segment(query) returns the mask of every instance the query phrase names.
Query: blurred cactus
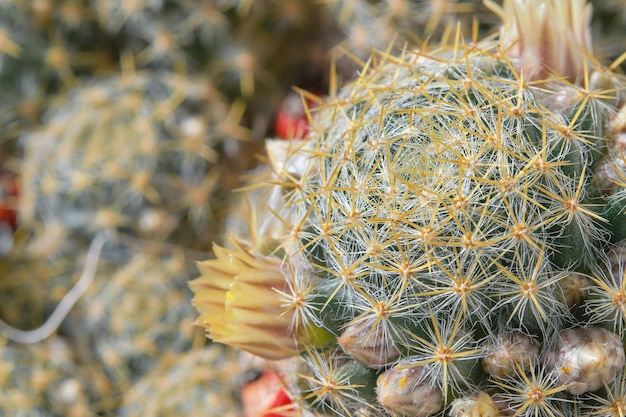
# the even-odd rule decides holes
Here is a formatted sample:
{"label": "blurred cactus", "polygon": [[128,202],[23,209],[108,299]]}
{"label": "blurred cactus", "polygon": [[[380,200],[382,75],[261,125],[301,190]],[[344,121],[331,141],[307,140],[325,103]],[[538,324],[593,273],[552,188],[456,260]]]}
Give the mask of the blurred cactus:
{"label": "blurred cactus", "polygon": [[100,263],[97,276],[64,325],[62,330],[73,338],[79,356],[89,369],[107,383],[98,394],[98,403],[107,404],[102,407],[112,411],[120,401],[122,393],[126,392],[144,375],[155,368],[161,357],[178,354],[189,350],[193,344],[194,334],[193,322],[194,318],[186,283],[191,273],[189,266],[190,262],[181,250],[155,247],[113,241]]}
{"label": "blurred cactus", "polygon": [[[596,45],[598,50],[598,54],[607,57],[607,59],[618,59],[624,52],[624,45],[626,42],[626,1],[622,0],[591,0],[594,10],[594,16],[593,27],[597,41]],[[626,68],[626,61],[622,61],[621,65],[623,69]]]}
{"label": "blurred cactus", "polygon": [[470,37],[474,18],[485,26],[489,26],[498,20],[490,14],[481,1],[471,0],[464,1],[452,0],[393,0],[389,1],[345,0],[324,0],[339,24],[344,30],[346,39],[343,43],[344,47],[352,52],[360,55],[364,52],[368,53],[371,48],[385,49],[396,36],[403,42],[415,37],[423,38],[442,35],[446,31],[459,25],[464,34]]}
{"label": "blurred cactus", "polygon": [[90,406],[90,383],[80,371],[75,355],[67,341],[59,337],[55,337],[42,344],[30,346],[23,346],[8,344],[3,341],[0,347],[0,387],[0,416],[7,417],[95,417],[96,413],[92,412]]}
{"label": "blurred cactus", "polygon": [[100,230],[112,229],[145,238],[175,240],[181,246],[194,247],[215,237],[221,214],[220,202],[225,192],[237,184],[236,161],[228,161],[224,151],[225,141],[232,140],[227,134],[229,128],[228,107],[209,83],[196,81],[167,73],[149,73],[101,79],[75,89],[47,111],[44,125],[40,131],[23,137],[25,151],[21,174],[20,221],[25,226],[38,219],[62,224],[70,231],[89,236]]}
{"label": "blurred cactus", "polygon": [[209,417],[234,417],[242,415],[240,397],[246,369],[240,355],[219,345],[212,345],[203,349],[196,349],[177,355],[166,355],[162,357],[157,368],[138,381],[124,396],[123,403],[118,415],[122,417],[184,417],[188,416]]}
{"label": "blurred cactus", "polygon": [[34,329],[42,325],[84,271],[86,260],[79,245],[64,235],[63,229],[54,225],[47,225],[45,234],[38,226],[31,234],[20,228],[8,244],[11,249],[0,258],[0,316],[3,321],[13,327],[25,330]]}
{"label": "blurred cactus", "polygon": [[[608,197],[598,190],[596,169],[614,148],[606,139],[615,133],[626,79],[600,63],[591,53],[591,8],[583,1],[528,0],[486,4],[504,20],[499,38],[464,42],[459,34],[453,44],[405,51],[398,56],[376,51],[356,79],[318,106],[306,140],[269,141],[267,147],[272,173],[265,196],[255,189],[250,194],[250,237],[219,252],[191,285],[196,294],[194,301],[210,337],[270,359],[277,359],[265,341],[278,341],[302,362],[290,380],[291,395],[303,414],[352,416],[370,409],[373,415],[424,416],[439,414],[468,415],[562,416],[589,407],[589,395],[612,383],[624,368],[623,327],[618,324],[609,330],[599,327],[622,315],[610,292],[623,290],[622,274],[605,274],[622,220],[623,199],[618,197],[613,217],[604,216]],[[281,270],[283,280],[271,285],[250,279],[253,269],[264,278],[266,267],[253,267],[259,261]],[[264,318],[279,305],[277,319]],[[273,287],[274,294],[266,290],[260,305],[259,290]],[[261,335],[248,331],[252,322]],[[318,336],[331,333],[336,339]]]}

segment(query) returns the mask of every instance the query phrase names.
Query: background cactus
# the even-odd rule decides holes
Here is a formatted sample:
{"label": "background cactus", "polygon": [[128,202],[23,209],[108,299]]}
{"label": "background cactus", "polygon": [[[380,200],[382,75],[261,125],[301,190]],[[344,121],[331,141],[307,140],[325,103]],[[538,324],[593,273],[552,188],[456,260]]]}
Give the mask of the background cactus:
{"label": "background cactus", "polygon": [[165,355],[161,359],[158,367],[135,384],[124,396],[123,404],[118,415],[122,417],[155,417],[159,416],[170,417],[194,415],[210,417],[215,416],[224,416],[233,417],[242,415],[241,392],[246,376],[246,360],[235,352],[217,344],[203,349],[195,349],[179,355]]}
{"label": "background cactus", "polygon": [[90,409],[90,383],[77,364],[75,354],[67,340],[59,337],[54,337],[39,345],[23,346],[8,344],[4,340],[0,352],[0,383],[4,387],[0,392],[0,415],[22,417],[30,416],[55,417],[59,416],[76,417],[88,417],[97,415]]}
{"label": "background cactus", "polygon": [[100,262],[98,273],[92,285],[72,312],[63,327],[64,332],[71,335],[80,359],[91,372],[107,382],[104,388],[96,393],[98,403],[106,404],[106,410],[112,412],[119,403],[124,393],[131,389],[138,380],[156,367],[162,357],[187,352],[194,343],[193,313],[185,284],[190,275],[189,262],[181,251],[140,247],[130,244],[109,243],[109,253]]}
{"label": "background cactus", "polygon": [[219,202],[224,191],[236,185],[236,177],[227,173],[230,167],[235,168],[236,161],[228,161],[223,149],[229,122],[227,115],[228,109],[210,83],[194,82],[168,73],[155,73],[108,78],[69,92],[62,105],[48,109],[45,126],[41,132],[24,137],[25,153],[22,168],[22,190],[20,211],[22,224],[27,225],[35,219],[62,224],[70,230],[89,235],[105,229],[125,231],[134,236],[161,239],[176,239],[181,246],[192,247],[210,236],[219,222]]}

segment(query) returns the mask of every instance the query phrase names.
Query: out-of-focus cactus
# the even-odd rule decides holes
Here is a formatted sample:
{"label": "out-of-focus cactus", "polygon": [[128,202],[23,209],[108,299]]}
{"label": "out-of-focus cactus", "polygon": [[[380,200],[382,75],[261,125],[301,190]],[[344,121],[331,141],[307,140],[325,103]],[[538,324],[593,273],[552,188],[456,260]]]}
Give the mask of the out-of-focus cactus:
{"label": "out-of-focus cactus", "polygon": [[7,344],[4,340],[0,348],[0,413],[2,417],[88,417],[97,416],[90,406],[90,383],[80,371],[75,355],[67,341],[59,337],[54,337],[41,344],[26,346]]}
{"label": "out-of-focus cactus", "polygon": [[467,1],[449,0],[394,0],[390,1],[344,0],[326,0],[324,2],[345,32],[346,39],[342,46],[354,53],[367,52],[372,48],[385,49],[395,37],[400,37],[401,42],[416,37],[426,38],[434,35],[441,36],[443,32],[460,25],[461,30],[469,37],[471,33],[474,18],[485,25],[496,20],[493,15],[489,13],[481,1],[471,0]]}
{"label": "out-of-focus cactus", "polygon": [[37,227],[30,233],[20,229],[8,244],[11,249],[0,258],[0,318],[10,326],[25,330],[34,329],[42,325],[84,271],[86,259],[82,254],[82,248],[66,236],[62,227],[47,224],[45,234]]}
{"label": "out-of-focus cactus", "polygon": [[63,327],[63,331],[71,336],[77,348],[78,353],[86,368],[106,382],[96,394],[100,403],[106,404],[106,410],[114,410],[121,398],[121,394],[126,392],[143,376],[154,369],[162,357],[180,354],[189,350],[194,341],[193,313],[186,284],[191,273],[189,266],[190,262],[180,249],[161,248],[158,244],[141,246],[136,243],[123,243],[112,241],[104,257],[100,262],[94,282],[80,300]]}
{"label": "out-of-focus cactus", "polygon": [[[39,121],[40,113],[46,105],[48,96],[75,84],[81,74],[96,72],[113,67],[111,47],[103,38],[81,0],[67,0],[59,1],[47,0],[35,1],[9,0],[0,3],[0,86],[2,90],[0,97],[0,126],[2,130],[0,138],[3,144],[3,152],[8,152],[7,141],[13,139],[25,128],[31,128]],[[100,45],[97,50],[93,45]]]}
{"label": "out-of-focus cactus", "polygon": [[[623,325],[606,330],[605,322],[621,315],[621,298],[600,297],[605,288],[623,290],[623,273],[608,282],[600,275],[611,262],[610,251],[623,218],[623,199],[617,199],[617,215],[606,216],[607,195],[598,188],[597,168],[614,147],[607,141],[624,100],[625,79],[593,58],[590,30],[591,8],[583,1],[526,0],[487,3],[503,20],[500,36],[477,43],[457,39],[453,44],[406,51],[397,56],[378,51],[357,77],[319,107],[306,140],[267,142],[273,177],[266,184],[269,191],[262,202],[251,197],[250,245],[238,244],[222,250],[194,282],[195,304],[201,314],[200,322],[214,339],[271,359],[295,356],[301,361],[291,378],[291,394],[303,414],[350,416],[369,411],[374,415],[427,416],[434,414],[544,416],[569,415],[591,406],[589,393],[611,384],[624,368]],[[272,349],[266,350],[273,340],[287,350]]]}
{"label": "out-of-focus cactus", "polygon": [[247,370],[240,355],[219,345],[214,344],[202,349],[196,349],[176,355],[166,355],[162,357],[157,368],[138,381],[124,396],[123,403],[118,415],[122,417],[185,417],[191,415],[201,417],[234,417],[243,415],[240,397]]}
{"label": "out-of-focus cactus", "polygon": [[[618,59],[624,52],[624,45],[626,42],[626,1],[622,0],[591,0],[594,10],[593,28],[597,42],[598,53],[610,59]],[[621,67],[626,69],[626,61],[622,61]]]}
{"label": "out-of-focus cactus", "polygon": [[222,210],[220,203],[225,192],[237,184],[237,161],[229,161],[224,152],[225,142],[241,132],[228,116],[228,108],[217,91],[207,82],[185,78],[169,73],[139,73],[100,79],[71,91],[46,113],[44,125],[40,131],[23,137],[25,152],[21,173],[20,220],[25,227],[37,220],[62,224],[70,231],[89,236],[100,230],[111,229],[150,239],[175,240],[178,245],[190,247],[203,244],[217,232]]}

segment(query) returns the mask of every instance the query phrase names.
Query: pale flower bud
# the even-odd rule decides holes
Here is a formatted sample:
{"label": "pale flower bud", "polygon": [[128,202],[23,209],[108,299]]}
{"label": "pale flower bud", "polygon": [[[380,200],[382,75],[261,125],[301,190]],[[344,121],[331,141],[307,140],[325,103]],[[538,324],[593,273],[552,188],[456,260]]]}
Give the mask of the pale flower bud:
{"label": "pale flower bud", "polygon": [[400,355],[400,353],[388,334],[385,333],[385,329],[382,325],[378,325],[373,330],[371,324],[366,321],[361,321],[352,324],[345,329],[337,341],[344,351],[357,361],[365,366],[376,369],[383,367],[397,359]]}
{"label": "pale flower bud", "polygon": [[489,342],[485,349],[486,355],[482,360],[482,367],[489,375],[501,378],[511,377],[516,374],[519,365],[523,370],[530,366],[532,361],[537,355],[539,350],[537,343],[527,335],[520,333],[508,333],[499,336]]}
{"label": "pale flower bud", "polygon": [[557,76],[563,76],[573,82],[582,80],[585,70],[585,62],[589,63],[592,47],[590,22],[593,8],[584,0],[505,0],[502,7],[491,0],[486,0],[485,4],[502,19],[502,24],[500,33],[501,47],[505,54],[511,57],[520,58],[523,71],[526,79],[540,80],[548,78],[553,73]]}
{"label": "pale flower bud", "polygon": [[613,380],[625,363],[624,349],[621,341],[617,335],[599,327],[582,327],[573,329],[568,329],[560,332],[557,343],[550,352],[548,359],[548,364],[556,373],[559,384],[568,385],[568,390],[571,394],[578,395],[591,391],[595,391]]}
{"label": "pale flower bud", "polygon": [[378,402],[386,409],[393,413],[414,417],[425,417],[430,416],[441,411],[443,407],[443,394],[441,390],[428,374],[427,369],[422,366],[416,366],[404,361],[393,366],[378,377],[377,384],[377,394]]}
{"label": "pale flower bud", "polygon": [[456,399],[451,403],[449,414],[450,417],[499,417],[500,415],[499,409],[488,394],[484,392],[480,392],[478,395],[469,397],[464,397]]}

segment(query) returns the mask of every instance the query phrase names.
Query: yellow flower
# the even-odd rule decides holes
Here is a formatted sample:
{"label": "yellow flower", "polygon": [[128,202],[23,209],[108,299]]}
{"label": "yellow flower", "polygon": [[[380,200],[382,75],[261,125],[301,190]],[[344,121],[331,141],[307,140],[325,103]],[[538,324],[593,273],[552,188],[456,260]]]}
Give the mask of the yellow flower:
{"label": "yellow flower", "polygon": [[292,323],[293,313],[284,308],[280,293],[288,290],[288,268],[282,260],[275,257],[249,254],[239,243],[235,242],[235,249],[227,249],[214,244],[213,250],[217,258],[197,263],[201,276],[189,284],[194,293],[193,303],[200,314],[196,324],[206,328],[208,337],[213,340],[251,353],[269,359],[282,359],[298,354],[297,340]]}

